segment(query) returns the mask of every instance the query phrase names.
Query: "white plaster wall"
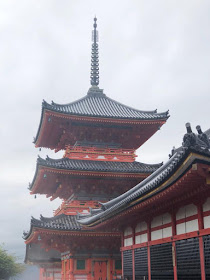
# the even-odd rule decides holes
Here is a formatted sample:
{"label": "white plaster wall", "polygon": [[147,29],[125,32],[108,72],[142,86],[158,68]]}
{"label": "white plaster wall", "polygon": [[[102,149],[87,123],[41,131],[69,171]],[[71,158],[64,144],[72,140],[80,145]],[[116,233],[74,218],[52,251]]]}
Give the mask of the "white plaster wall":
{"label": "white plaster wall", "polygon": [[131,236],[130,238],[124,239],[124,246],[129,246],[133,245],[133,239]]}
{"label": "white plaster wall", "polygon": [[184,218],[192,216],[197,214],[197,209],[196,205],[192,204],[188,204],[190,205],[187,205],[183,207],[182,207],[177,211],[176,216],[176,220],[184,219]]}
{"label": "white plaster wall", "polygon": [[163,238],[169,237],[172,236],[172,227],[166,227],[168,228],[163,228],[162,230],[162,234]]}
{"label": "white plaster wall", "polygon": [[186,222],[186,233],[198,230],[198,219],[197,219],[190,221]]}
{"label": "white plaster wall", "polygon": [[158,216],[153,219],[151,223],[151,228],[152,228],[166,224],[171,222],[171,215],[169,213],[165,213],[165,214]]}
{"label": "white plaster wall", "polygon": [[205,212],[210,210],[210,197],[208,199],[207,197],[207,201],[203,204],[203,211]]}
{"label": "white plaster wall", "polygon": [[197,214],[197,206],[193,204],[189,204],[191,205],[187,205],[186,208],[186,217],[189,217]]}
{"label": "white plaster wall", "polygon": [[163,225],[171,222],[172,221],[171,216],[169,213],[165,213],[162,217]]}
{"label": "white plaster wall", "polygon": [[192,232],[198,230],[198,219],[194,219],[194,220],[186,222],[179,224],[176,225],[177,234],[182,234]]}
{"label": "white plaster wall", "polygon": [[207,229],[205,228],[210,228],[210,216],[206,216],[205,218],[204,216],[204,228]]}
{"label": "white plaster wall", "polygon": [[158,230],[156,230],[151,232],[151,240],[154,240],[161,239],[163,235],[162,234],[162,229]]}
{"label": "white plaster wall", "polygon": [[176,229],[177,235],[181,234],[186,233],[186,223],[180,223],[182,224],[178,224],[176,225]]}
{"label": "white plaster wall", "polygon": [[136,236],[135,237],[135,244],[138,244],[143,243],[148,241],[147,234],[147,233],[143,234],[140,235]]}
{"label": "white plaster wall", "polygon": [[184,219],[186,216],[186,212],[185,207],[181,207],[181,209],[180,207],[176,214],[176,220]]}
{"label": "white plaster wall", "polygon": [[136,233],[141,232],[147,230],[147,226],[146,222],[141,222],[139,223],[138,223],[135,229],[135,231]]}
{"label": "white plaster wall", "polygon": [[158,216],[154,218],[153,219],[151,223],[151,228],[152,228],[162,225],[162,215],[160,216]]}
{"label": "white plaster wall", "polygon": [[128,236],[128,235],[132,234],[132,228],[131,227],[127,227],[124,232],[124,236]]}

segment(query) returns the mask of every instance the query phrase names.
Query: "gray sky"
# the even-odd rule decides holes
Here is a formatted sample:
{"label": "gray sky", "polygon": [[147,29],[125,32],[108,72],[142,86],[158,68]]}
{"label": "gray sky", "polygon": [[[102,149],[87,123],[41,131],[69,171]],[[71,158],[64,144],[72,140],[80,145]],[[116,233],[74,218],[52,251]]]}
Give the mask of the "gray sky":
{"label": "gray sky", "polygon": [[205,130],[209,128],[210,88],[209,76],[210,70],[210,1],[206,0],[158,0],[95,0],[61,0],[35,0],[0,0],[0,81],[1,103],[0,115],[1,119],[0,134],[1,138],[0,185],[0,239],[10,251],[23,258],[26,250],[22,238],[22,231],[29,229],[30,217],[32,215],[38,218],[41,212],[44,216],[52,216],[52,210],[57,208],[61,201],[50,202],[47,198],[39,196],[36,200],[29,195],[28,184],[33,178],[38,154],[43,157],[47,154],[53,157],[62,157],[63,153],[55,154],[48,150],[38,151],[31,142],[36,134],[40,120],[42,99],[59,103],[68,103],[84,96],[89,89],[91,37],[93,18],[96,14],[98,18],[100,66],[100,86],[108,96],[118,101],[141,110],[152,110],[157,108],[159,112],[169,110],[171,116],[167,123],[138,151],[139,161],[150,163],[166,161],[173,145],[177,147],[181,144],[186,122],[190,121],[194,130],[198,123]]}

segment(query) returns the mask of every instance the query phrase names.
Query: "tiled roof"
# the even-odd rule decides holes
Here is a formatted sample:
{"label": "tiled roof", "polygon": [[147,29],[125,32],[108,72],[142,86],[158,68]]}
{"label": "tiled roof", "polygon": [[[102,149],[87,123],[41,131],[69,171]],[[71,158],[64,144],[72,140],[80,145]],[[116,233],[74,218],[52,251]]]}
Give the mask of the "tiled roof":
{"label": "tiled roof", "polygon": [[[173,151],[170,159],[162,166],[148,177],[141,182],[137,185],[125,193],[110,201],[106,203],[101,203],[102,206],[101,209],[96,212],[90,211],[91,214],[85,215],[80,216],[78,221],[84,225],[89,225],[98,221],[105,220],[114,215],[122,211],[133,201],[154,190],[164,182],[170,178],[186,158],[191,151],[196,153],[203,154],[209,158],[208,162],[210,165],[210,141],[208,136],[204,133],[196,135],[188,130],[188,133],[184,135],[182,147],[178,149]],[[190,161],[186,164],[185,162],[185,168],[191,165],[196,158],[196,156],[192,156]],[[169,186],[168,182],[165,187]],[[150,196],[154,195],[154,191]],[[189,130],[189,124],[187,124],[188,128]]]}
{"label": "tiled roof", "polygon": [[31,190],[35,181],[40,166],[49,167],[55,169],[69,170],[74,171],[83,171],[106,172],[129,173],[146,173],[150,174],[159,168],[162,164],[163,163],[155,164],[147,164],[139,162],[133,161],[135,162],[117,162],[101,161],[97,161],[79,160],[66,158],[58,159],[52,159],[48,157],[45,159],[40,158],[42,157],[38,157],[36,171],[32,182],[29,186],[30,191]]}
{"label": "tiled roof", "polygon": [[86,96],[74,102],[67,104],[63,105],[52,102],[52,104],[48,104],[45,100],[42,104],[43,108],[48,110],[66,114],[71,115],[78,115],[95,117],[114,118],[119,118],[143,120],[153,120],[162,119],[166,120],[169,116],[168,117],[168,112],[158,113],[157,114],[156,110],[152,111],[141,111],[122,104],[109,98],[104,94],[103,94],[101,89],[95,88],[91,88]]}
{"label": "tiled roof", "polygon": [[39,220],[32,217],[31,221],[31,225],[37,227],[44,228],[48,228],[58,230],[72,230],[70,231],[80,230],[81,228],[80,224],[77,221],[75,216],[65,215],[66,214],[62,214],[51,218],[48,218],[41,216]]}
{"label": "tiled roof", "polygon": [[162,163],[158,164],[147,164],[139,162],[133,161],[135,162],[120,162],[102,161],[80,160],[66,158],[58,159],[52,159],[48,157],[45,160],[39,157],[37,160],[37,164],[40,165],[44,166],[58,169],[73,170],[89,171],[108,172],[130,173],[149,173],[153,172],[162,165]]}

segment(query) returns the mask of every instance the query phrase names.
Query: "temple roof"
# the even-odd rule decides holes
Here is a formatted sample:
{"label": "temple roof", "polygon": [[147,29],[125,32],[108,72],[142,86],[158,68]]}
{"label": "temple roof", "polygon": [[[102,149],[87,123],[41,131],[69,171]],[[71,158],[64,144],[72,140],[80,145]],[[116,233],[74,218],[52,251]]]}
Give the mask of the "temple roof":
{"label": "temple roof", "polygon": [[122,104],[110,98],[103,94],[101,90],[96,87],[96,90],[92,87],[86,96],[74,102],[67,104],[62,105],[52,102],[52,104],[48,104],[45,100],[42,104],[44,110],[45,109],[56,112],[69,115],[75,115],[95,117],[112,118],[128,119],[145,120],[154,120],[161,119],[165,120],[169,117],[167,112],[159,113],[158,114],[156,110],[152,111],[144,111],[138,110]]}
{"label": "temple roof", "polygon": [[[102,207],[96,211],[90,211],[91,214],[85,215],[81,215],[79,218],[79,222],[83,225],[91,226],[91,225],[100,223],[105,220],[121,212],[129,207],[132,201],[134,206],[136,200],[142,198],[146,195],[149,197],[155,195],[158,190],[158,187],[165,182],[164,189],[168,187],[172,184],[195,162],[200,160],[201,162],[204,157],[206,163],[210,164],[210,141],[209,136],[201,131],[200,126],[196,127],[199,134],[197,135],[193,133],[189,124],[187,124],[187,134],[184,136],[182,145],[179,149],[173,150],[169,160],[162,166],[148,177],[140,183],[125,193],[114,199],[106,203],[101,203]],[[174,175],[177,170],[185,162],[182,169]],[[185,161],[188,156],[190,157]]]}
{"label": "temple roof", "polygon": [[30,230],[28,233],[24,233],[24,234],[23,238],[26,239],[30,236],[33,227],[45,229],[55,230],[64,231],[79,231],[81,230],[81,226],[77,221],[76,216],[62,214],[57,216],[48,218],[44,217],[41,214],[40,219],[35,219],[33,216],[31,219],[31,225]]}
{"label": "temple roof", "polygon": [[83,171],[90,172],[88,171],[97,172],[101,172],[108,173],[112,172],[124,175],[125,174],[146,174],[144,173],[150,174],[159,168],[163,163],[155,164],[147,164],[139,162],[133,161],[135,162],[119,162],[103,161],[99,161],[79,160],[66,158],[58,159],[52,159],[48,157],[45,160],[38,156],[36,171],[32,182],[29,186],[29,190],[32,190],[36,179],[38,174],[38,170],[42,167],[44,167],[61,170],[70,171],[78,171],[85,172]]}
{"label": "temple roof", "polygon": [[40,165],[57,169],[74,170],[87,171],[108,172],[131,173],[149,173],[153,172],[162,165],[162,163],[156,164],[148,164],[135,161],[133,162],[123,162],[103,161],[83,160],[71,159],[67,158],[57,159],[52,159],[48,157],[45,159],[43,159],[39,157],[37,160],[37,165]]}
{"label": "temple roof", "polygon": [[80,224],[77,221],[75,216],[65,215],[66,214],[62,214],[57,216],[49,218],[44,217],[41,215],[39,220],[32,217],[31,221],[31,225],[37,227],[44,228],[48,228],[58,230],[72,230],[70,231],[80,230],[81,228]]}

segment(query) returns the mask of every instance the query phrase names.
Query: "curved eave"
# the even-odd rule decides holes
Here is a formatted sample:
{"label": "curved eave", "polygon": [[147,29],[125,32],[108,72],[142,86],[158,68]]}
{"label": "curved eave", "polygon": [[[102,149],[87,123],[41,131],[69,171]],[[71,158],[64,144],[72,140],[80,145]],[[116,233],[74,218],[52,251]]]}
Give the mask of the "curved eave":
{"label": "curved eave", "polygon": [[[138,162],[140,164],[144,165],[145,169],[140,170],[135,170],[128,171],[122,170],[115,171],[117,170],[95,170],[94,168],[86,169],[86,170],[78,168],[71,169],[67,168],[65,168],[62,166],[54,167],[47,164],[48,160],[45,160],[39,157],[37,160],[36,169],[35,174],[29,188],[29,189],[32,193],[35,185],[39,179],[39,174],[42,170],[46,169],[51,170],[55,173],[59,173],[62,171],[66,174],[74,172],[75,173],[81,173],[81,175],[92,175],[93,173],[106,175],[107,176],[112,176],[115,174],[119,177],[144,177],[153,172],[157,169],[162,165],[162,163],[156,164],[146,164]],[[48,159],[54,162],[58,162],[62,160],[60,159],[52,159]],[[150,170],[146,170],[146,167],[148,167],[152,169]],[[117,165],[120,162],[116,162]],[[86,163],[85,161],[82,162]],[[80,161],[82,160],[77,160]]]}
{"label": "curved eave", "polygon": [[32,225],[29,232],[25,237],[24,235],[25,244],[29,244],[35,242],[33,241],[37,242],[37,238],[39,234],[41,235],[42,233],[46,234],[46,233],[55,235],[56,234],[61,235],[65,235],[77,237],[86,237],[84,236],[91,237],[110,237],[121,237],[121,233],[117,232],[108,232],[100,231],[102,232],[85,229],[84,230],[80,229],[76,230],[58,229],[42,227],[38,226],[34,226]]}
{"label": "curved eave", "polygon": [[[160,192],[169,187],[177,181],[192,165],[194,163],[198,161],[203,161],[210,165],[210,153],[206,154],[205,152],[198,152],[192,149],[184,153],[177,165],[173,162],[176,154],[164,165],[162,169],[163,169],[171,164],[174,164],[174,168],[172,168],[170,173],[157,183],[155,176],[157,175],[161,168],[155,172],[135,187],[119,197],[107,203],[109,205],[103,204],[101,210],[97,214],[90,217],[84,218],[78,221],[82,225],[86,227],[92,227],[104,222],[109,219],[117,215],[128,208],[140,203],[155,195]],[[154,182],[152,186],[152,181]]]}
{"label": "curved eave", "polygon": [[[156,113],[156,109],[155,111],[138,111],[142,113],[154,115],[153,117],[137,118],[139,117],[125,117],[121,116],[121,117],[101,115],[97,114],[92,115],[90,114],[85,114],[66,112],[60,112],[52,107],[54,106],[49,104],[45,101],[43,101],[42,106],[42,110],[41,117],[37,133],[35,138],[34,139],[33,143],[34,143],[36,147],[42,147],[39,145],[41,132],[45,124],[46,113],[50,114],[51,115],[57,115],[55,116],[62,118],[60,119],[66,118],[79,117],[83,118],[82,117],[94,120],[106,121],[109,120],[114,122],[119,121],[123,122],[124,121],[133,123],[138,122],[145,122],[152,123],[159,122],[163,124],[170,116],[167,111],[162,113]],[[64,105],[56,105],[59,106],[66,106]],[[127,106],[128,108],[132,109],[134,108],[131,108]],[[75,101],[71,104],[76,103]]]}

